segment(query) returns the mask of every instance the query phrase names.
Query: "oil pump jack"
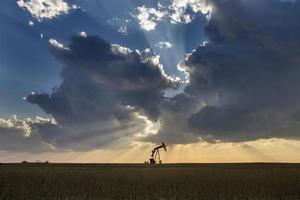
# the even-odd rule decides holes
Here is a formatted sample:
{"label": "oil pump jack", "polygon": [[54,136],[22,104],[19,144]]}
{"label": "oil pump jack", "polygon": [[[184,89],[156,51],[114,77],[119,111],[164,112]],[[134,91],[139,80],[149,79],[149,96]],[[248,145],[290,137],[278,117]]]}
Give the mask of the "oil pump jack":
{"label": "oil pump jack", "polygon": [[161,164],[162,162],[160,158],[160,151],[159,151],[162,147],[166,152],[167,150],[166,145],[167,144],[163,143],[159,146],[155,147],[152,151],[152,152],[151,156],[149,160],[150,164],[157,164],[157,163]]}

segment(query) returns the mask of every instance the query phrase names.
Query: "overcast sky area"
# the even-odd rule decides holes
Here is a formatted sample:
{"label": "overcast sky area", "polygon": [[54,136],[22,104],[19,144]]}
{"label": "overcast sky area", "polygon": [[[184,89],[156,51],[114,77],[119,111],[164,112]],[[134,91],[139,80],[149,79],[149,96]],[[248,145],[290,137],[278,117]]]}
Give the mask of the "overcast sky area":
{"label": "overcast sky area", "polygon": [[300,162],[300,1],[294,0],[109,0],[2,0],[0,10],[0,162],[18,162],[22,160],[48,160],[52,162],[142,162],[148,159],[151,149],[157,144],[164,142],[168,145],[168,152],[162,156],[169,162]]}

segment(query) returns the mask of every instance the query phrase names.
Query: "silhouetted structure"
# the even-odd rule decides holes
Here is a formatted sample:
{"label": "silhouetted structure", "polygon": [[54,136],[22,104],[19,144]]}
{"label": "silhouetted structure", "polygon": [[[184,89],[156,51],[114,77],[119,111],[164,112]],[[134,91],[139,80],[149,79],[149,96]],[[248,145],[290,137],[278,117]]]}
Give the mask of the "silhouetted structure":
{"label": "silhouetted structure", "polygon": [[149,160],[150,164],[157,164],[157,163],[161,164],[162,162],[160,156],[160,151],[158,151],[162,148],[166,151],[167,151],[166,144],[164,143],[162,143],[162,145],[155,147],[152,151],[152,152],[151,156]]}

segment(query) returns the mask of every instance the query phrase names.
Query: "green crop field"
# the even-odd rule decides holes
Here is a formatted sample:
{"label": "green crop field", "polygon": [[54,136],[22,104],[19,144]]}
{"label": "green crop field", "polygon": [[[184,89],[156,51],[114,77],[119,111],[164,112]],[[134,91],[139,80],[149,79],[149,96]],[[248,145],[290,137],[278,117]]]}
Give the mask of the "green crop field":
{"label": "green crop field", "polygon": [[0,165],[0,199],[31,200],[63,200],[132,199],[144,200],[149,199],[161,200],[166,199],[176,199],[180,200],[191,199],[231,199],[280,199],[284,200],[289,199],[300,199],[300,164],[170,164],[153,166],[141,164],[39,164],[29,164],[4,164]]}

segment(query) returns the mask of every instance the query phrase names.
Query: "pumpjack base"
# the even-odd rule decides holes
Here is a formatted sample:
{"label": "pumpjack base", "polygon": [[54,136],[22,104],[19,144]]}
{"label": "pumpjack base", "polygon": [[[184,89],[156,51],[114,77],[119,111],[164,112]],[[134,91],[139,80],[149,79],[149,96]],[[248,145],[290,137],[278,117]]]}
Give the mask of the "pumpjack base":
{"label": "pumpjack base", "polygon": [[149,159],[150,163],[151,164],[156,164],[156,161],[152,158]]}

